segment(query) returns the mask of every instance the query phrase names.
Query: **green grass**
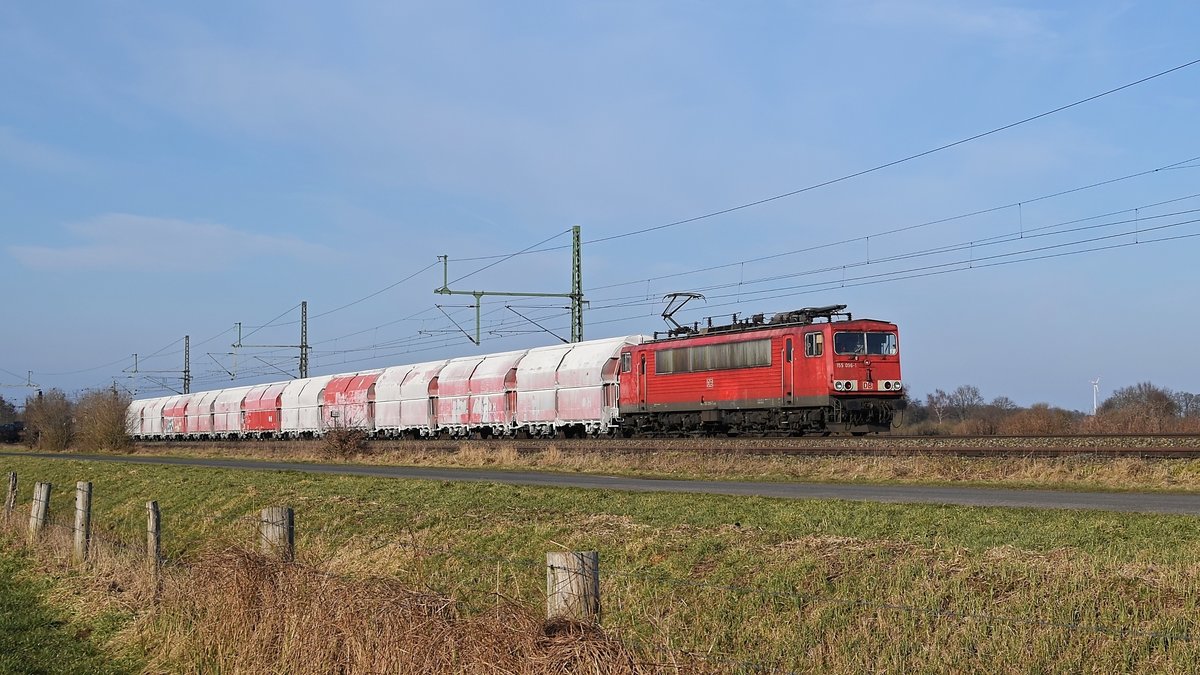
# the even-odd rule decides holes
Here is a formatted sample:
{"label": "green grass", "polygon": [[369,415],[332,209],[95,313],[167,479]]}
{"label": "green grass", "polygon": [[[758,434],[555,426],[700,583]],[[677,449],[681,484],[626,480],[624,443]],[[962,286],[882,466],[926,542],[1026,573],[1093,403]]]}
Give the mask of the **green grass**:
{"label": "green grass", "polygon": [[[94,528],[138,546],[144,531],[144,503],[155,498],[163,510],[164,552],[175,560],[220,542],[253,543],[253,514],[266,505],[295,506],[299,555],[347,575],[381,574],[461,598],[468,609],[486,606],[496,592],[532,604],[541,602],[544,552],[563,548],[601,551],[605,624],[633,640],[681,651],[704,651],[738,663],[756,659],[806,670],[990,670],[996,664],[1021,670],[1195,670],[1200,662],[1200,566],[1200,519],[1182,516],[640,493],[134,465],[4,457],[0,469],[21,475],[23,505],[35,479],[55,483],[52,513],[69,514],[75,480],[94,481]],[[1100,630],[1111,625],[1133,631],[1119,637]]]}
{"label": "green grass", "polygon": [[62,612],[47,606],[45,598],[49,582],[32,574],[28,560],[18,553],[0,550],[0,673],[42,674],[115,673],[134,672],[128,665],[108,661],[86,637],[94,628],[73,625],[67,621]]}

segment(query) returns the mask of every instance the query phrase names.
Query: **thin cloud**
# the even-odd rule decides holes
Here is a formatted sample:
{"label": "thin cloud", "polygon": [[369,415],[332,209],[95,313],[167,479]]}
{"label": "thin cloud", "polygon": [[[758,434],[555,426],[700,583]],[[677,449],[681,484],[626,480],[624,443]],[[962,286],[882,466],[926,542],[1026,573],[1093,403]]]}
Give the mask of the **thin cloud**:
{"label": "thin cloud", "polygon": [[66,151],[25,138],[9,127],[0,127],[0,162],[8,162],[24,168],[54,173],[76,172],[85,169],[87,164],[84,160]]}
{"label": "thin cloud", "polygon": [[71,224],[65,227],[77,242],[63,246],[16,245],[8,247],[9,254],[27,268],[50,270],[151,270],[176,269],[184,261],[203,261],[207,265],[226,263],[236,259],[269,257],[308,260],[318,260],[333,255],[329,249],[293,238],[259,234],[239,230],[220,224],[126,214],[108,214],[87,221]]}
{"label": "thin cloud", "polygon": [[913,25],[976,37],[1008,41],[1026,41],[1053,38],[1056,33],[1048,26],[1047,13],[1035,10],[998,5],[975,5],[937,0],[909,0],[900,2],[890,1],[871,3],[866,14],[877,21],[894,24]]}

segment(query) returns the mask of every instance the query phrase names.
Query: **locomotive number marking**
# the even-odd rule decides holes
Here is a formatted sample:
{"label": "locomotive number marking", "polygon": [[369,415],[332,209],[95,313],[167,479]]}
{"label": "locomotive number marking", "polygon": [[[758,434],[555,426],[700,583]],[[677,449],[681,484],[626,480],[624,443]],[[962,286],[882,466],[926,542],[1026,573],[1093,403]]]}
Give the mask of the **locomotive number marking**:
{"label": "locomotive number marking", "polygon": [[714,387],[714,378],[710,377],[706,379],[706,388],[711,389],[715,388]]}

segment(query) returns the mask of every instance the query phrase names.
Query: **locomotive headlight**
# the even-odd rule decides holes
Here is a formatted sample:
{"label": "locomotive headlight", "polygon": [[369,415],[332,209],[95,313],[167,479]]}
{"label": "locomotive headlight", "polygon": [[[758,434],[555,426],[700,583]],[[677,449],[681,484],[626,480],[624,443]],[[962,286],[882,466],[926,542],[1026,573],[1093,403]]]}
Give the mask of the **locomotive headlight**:
{"label": "locomotive headlight", "polygon": [[890,381],[884,381],[882,384],[882,388],[885,390],[892,390],[894,384]]}
{"label": "locomotive headlight", "polygon": [[835,381],[834,386],[835,390],[839,391],[843,391],[844,384],[843,382],[839,380],[840,381]]}

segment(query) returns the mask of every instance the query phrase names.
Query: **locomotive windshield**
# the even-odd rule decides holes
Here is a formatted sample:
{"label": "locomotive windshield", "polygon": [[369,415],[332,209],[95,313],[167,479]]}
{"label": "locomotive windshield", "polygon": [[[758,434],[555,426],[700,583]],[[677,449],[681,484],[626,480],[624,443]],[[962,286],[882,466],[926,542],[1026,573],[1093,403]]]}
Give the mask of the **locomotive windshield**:
{"label": "locomotive windshield", "polygon": [[894,355],[898,352],[896,334],[884,332],[836,332],[834,336],[834,345],[835,353],[841,355]]}

